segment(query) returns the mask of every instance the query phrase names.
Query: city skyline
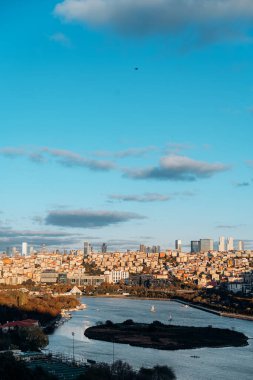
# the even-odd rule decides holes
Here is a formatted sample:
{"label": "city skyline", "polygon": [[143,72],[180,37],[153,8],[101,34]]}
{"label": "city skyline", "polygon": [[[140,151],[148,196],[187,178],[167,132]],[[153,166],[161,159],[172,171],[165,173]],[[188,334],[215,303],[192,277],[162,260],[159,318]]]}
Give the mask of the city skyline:
{"label": "city skyline", "polygon": [[199,238],[199,240],[192,240],[189,242],[184,242],[178,239],[174,241],[174,245],[168,242],[167,246],[153,245],[157,242],[150,242],[150,244],[144,244],[140,242],[134,246],[128,246],[122,247],[121,244],[117,246],[114,245],[115,242],[98,242],[86,241],[82,242],[82,246],[76,246],[71,248],[67,246],[61,247],[62,246],[54,247],[48,246],[44,243],[33,246],[33,241],[26,242],[24,241],[20,242],[14,246],[11,244],[3,249],[0,253],[4,253],[8,256],[12,256],[18,254],[22,256],[26,256],[41,252],[56,252],[70,253],[74,251],[83,251],[85,256],[92,252],[99,252],[103,253],[112,252],[119,252],[123,253],[129,251],[136,252],[157,253],[169,251],[175,251],[187,253],[214,251],[220,252],[239,251],[245,251],[249,250],[247,247],[247,241],[245,246],[245,241],[238,239],[234,239],[234,237],[228,237],[220,236],[217,240],[210,238]]}
{"label": "city skyline", "polygon": [[[113,13],[110,5],[116,6],[116,1],[104,1],[105,8],[98,2],[96,19],[91,0],[80,0],[78,14],[74,12],[74,1],[46,0],[41,2],[1,4],[1,61],[0,118],[2,129],[0,148],[0,167],[2,176],[0,216],[0,251],[25,241],[52,247],[83,247],[84,240],[98,244],[102,242],[120,248],[157,244],[165,247],[180,238],[183,242],[221,235],[234,237],[245,242],[245,248],[253,248],[252,196],[253,176],[253,159],[251,145],[253,137],[252,31],[253,7],[248,1],[227,1],[226,16],[218,13],[216,0],[208,11],[197,8],[200,16],[196,17],[196,0],[187,5],[185,1],[156,3],[152,1],[152,15],[148,12],[144,1],[139,1],[138,8],[131,0],[126,11],[121,0]],[[185,6],[191,7],[188,12],[190,20],[186,21],[183,15]]]}

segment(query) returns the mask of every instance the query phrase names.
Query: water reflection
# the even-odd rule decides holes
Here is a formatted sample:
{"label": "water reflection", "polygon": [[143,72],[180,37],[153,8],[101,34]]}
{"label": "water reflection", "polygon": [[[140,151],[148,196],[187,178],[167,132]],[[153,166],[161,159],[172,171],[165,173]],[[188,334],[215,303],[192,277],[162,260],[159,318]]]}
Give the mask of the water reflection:
{"label": "water reflection", "polygon": [[[115,322],[121,322],[127,319],[132,319],[137,322],[151,322],[155,319],[167,324],[171,315],[173,324],[193,326],[204,326],[211,325],[215,327],[230,328],[243,332],[249,337],[253,337],[253,322],[219,317],[193,308],[186,308],[174,301],[158,301],[105,298],[86,298],[82,301],[87,304],[87,309],[73,313],[73,318],[68,322],[58,328],[50,338],[49,349],[72,356],[72,332],[75,332],[75,357],[107,362],[112,362],[113,344],[106,342],[92,341],[84,336],[84,330],[100,321],[105,321],[109,319]],[[183,350],[173,352],[134,347],[115,343],[115,360],[120,359],[126,361],[134,367],[147,366],[152,366],[156,364],[166,364],[174,369],[179,380],[186,380],[190,379],[203,380],[215,379],[234,380],[240,379],[251,380],[253,372],[253,349],[251,340],[249,347],[235,348]],[[150,312],[151,305],[155,305],[155,312]]]}

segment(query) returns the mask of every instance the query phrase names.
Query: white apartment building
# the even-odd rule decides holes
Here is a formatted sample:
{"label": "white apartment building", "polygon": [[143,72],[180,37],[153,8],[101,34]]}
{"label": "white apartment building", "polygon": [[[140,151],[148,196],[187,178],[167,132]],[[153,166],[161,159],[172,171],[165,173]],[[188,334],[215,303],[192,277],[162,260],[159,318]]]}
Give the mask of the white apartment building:
{"label": "white apartment building", "polygon": [[224,252],[225,250],[225,236],[224,238],[223,236],[219,238],[218,249],[219,252]]}
{"label": "white apartment building", "polygon": [[104,273],[107,278],[107,281],[110,283],[118,283],[122,280],[127,281],[129,277],[129,273],[128,271],[114,270],[112,271],[107,271]]}
{"label": "white apartment building", "polygon": [[227,240],[227,251],[233,251],[234,249],[234,241],[233,237],[229,237]]}

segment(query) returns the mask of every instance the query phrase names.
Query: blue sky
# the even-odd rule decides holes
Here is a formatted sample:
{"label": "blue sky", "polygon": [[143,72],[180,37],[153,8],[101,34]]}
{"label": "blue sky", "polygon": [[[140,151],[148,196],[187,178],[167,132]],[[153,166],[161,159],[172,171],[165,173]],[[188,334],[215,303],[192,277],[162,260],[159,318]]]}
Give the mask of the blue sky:
{"label": "blue sky", "polygon": [[217,0],[212,2],[195,0],[190,3],[186,0],[72,0],[12,1],[0,5],[0,55],[0,121],[1,125],[0,156],[1,183],[0,194],[0,248],[20,244],[23,239],[34,245],[45,243],[49,246],[81,247],[83,240],[89,240],[96,246],[105,241],[112,247],[122,249],[136,247],[140,243],[171,247],[175,239],[182,239],[185,245],[192,239],[210,237],[216,240],[220,234],[246,240],[250,248],[253,228],[252,215],[253,157],[252,152],[253,128],[253,5],[251,1]]}

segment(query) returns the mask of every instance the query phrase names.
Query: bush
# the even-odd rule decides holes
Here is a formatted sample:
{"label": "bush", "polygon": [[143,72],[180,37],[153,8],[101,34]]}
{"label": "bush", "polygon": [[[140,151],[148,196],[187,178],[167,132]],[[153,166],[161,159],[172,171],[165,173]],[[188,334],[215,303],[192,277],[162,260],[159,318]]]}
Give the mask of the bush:
{"label": "bush", "polygon": [[157,320],[156,320],[152,322],[152,325],[155,326],[160,327],[165,325],[161,322]]}
{"label": "bush", "polygon": [[130,326],[128,325],[133,325],[134,323],[135,322],[131,319],[128,319],[126,320],[121,324],[125,325]]}
{"label": "bush", "polygon": [[106,326],[109,327],[114,325],[114,324],[111,320],[107,320],[105,323]]}
{"label": "bush", "polygon": [[176,378],[174,373],[171,369],[166,366],[156,366],[150,369],[142,368],[137,372],[128,364],[119,360],[111,365],[104,363],[98,363],[90,366],[84,373],[79,376],[77,380],[175,380]]}
{"label": "bush", "polygon": [[112,364],[111,369],[111,371],[114,379],[115,378],[121,380],[131,380],[135,379],[136,375],[136,373],[131,366],[127,363],[126,363],[119,360]]}
{"label": "bush", "polygon": [[166,366],[158,366],[158,365],[151,369],[141,368],[138,373],[137,378],[137,380],[175,380],[176,378],[175,374],[174,374],[173,370]]}
{"label": "bush", "polygon": [[86,370],[84,374],[81,375],[76,379],[81,380],[112,380],[111,374],[111,370],[110,365],[109,365],[105,363],[99,363],[91,366]]}

